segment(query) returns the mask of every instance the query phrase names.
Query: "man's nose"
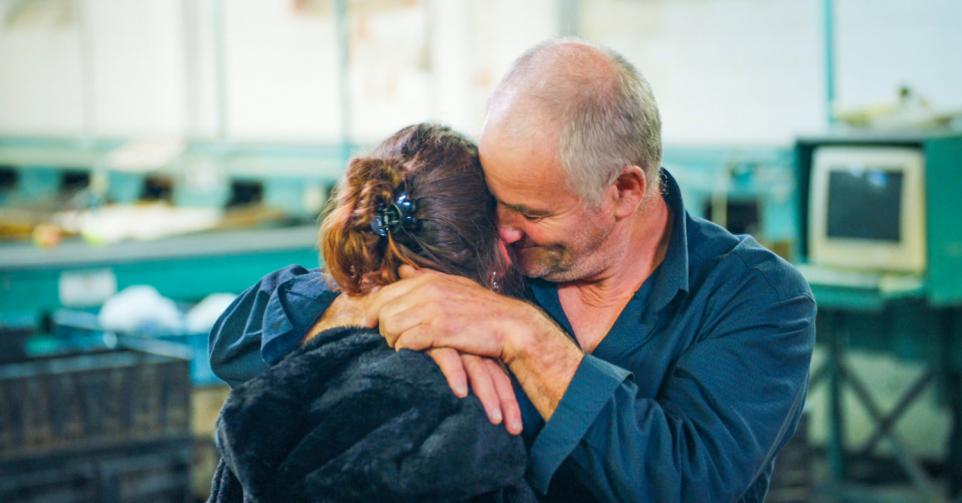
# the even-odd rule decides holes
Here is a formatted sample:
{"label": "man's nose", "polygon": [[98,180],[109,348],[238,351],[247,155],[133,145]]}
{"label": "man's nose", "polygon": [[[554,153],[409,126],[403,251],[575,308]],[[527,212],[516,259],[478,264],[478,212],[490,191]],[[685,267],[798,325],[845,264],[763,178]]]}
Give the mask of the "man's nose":
{"label": "man's nose", "polygon": [[498,222],[498,232],[501,239],[507,246],[518,241],[523,237],[523,233],[519,227],[515,223],[516,217],[509,211],[499,207],[497,212]]}

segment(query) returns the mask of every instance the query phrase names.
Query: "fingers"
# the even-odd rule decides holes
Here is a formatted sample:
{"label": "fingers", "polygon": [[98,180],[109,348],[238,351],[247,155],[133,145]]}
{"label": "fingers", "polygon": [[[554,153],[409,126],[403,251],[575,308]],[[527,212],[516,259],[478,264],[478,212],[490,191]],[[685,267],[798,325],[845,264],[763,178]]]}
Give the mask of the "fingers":
{"label": "fingers", "polygon": [[476,397],[479,399],[491,423],[496,425],[501,423],[503,418],[500,403],[496,389],[491,376],[481,357],[466,354],[462,354],[461,358],[468,376],[471,388]]}
{"label": "fingers", "polygon": [[497,361],[489,358],[484,358],[484,363],[487,367],[497,393],[506,429],[511,435],[517,435],[521,433],[522,427],[521,411],[517,400],[511,380],[506,371],[501,367]]}
{"label": "fingers", "polygon": [[[380,314],[379,330],[390,346],[397,349],[404,348],[415,350],[422,350],[430,348],[430,344],[426,345],[420,344],[420,334],[413,330],[430,322],[430,315],[424,309],[398,304],[384,306]],[[406,344],[398,347],[397,344],[403,335],[406,340]]]}
{"label": "fingers", "polygon": [[460,398],[466,397],[468,392],[467,381],[467,376],[460,356],[455,350],[448,348],[439,348],[430,351],[427,353],[436,363],[445,377],[449,386],[455,395]]}
{"label": "fingers", "polygon": [[393,345],[386,335],[390,346],[397,350],[406,349],[414,351],[425,351],[437,346],[438,348],[443,347],[447,347],[442,344],[435,344],[435,331],[427,325],[422,324],[407,329],[394,339]]}
{"label": "fingers", "polygon": [[523,426],[520,408],[509,376],[496,360],[469,354],[461,354],[450,348],[437,348],[429,351],[428,355],[436,362],[450,387],[456,396],[463,398],[467,396],[469,381],[471,390],[480,401],[490,422],[495,425],[503,423],[509,434],[516,435],[521,434]]}
{"label": "fingers", "polygon": [[382,311],[387,306],[400,305],[406,307],[424,306],[448,299],[453,295],[470,296],[475,296],[488,291],[473,281],[463,277],[451,275],[425,269],[419,270],[405,265],[399,268],[400,280],[385,286],[372,295],[371,301],[367,307],[365,320],[366,326],[375,326],[380,319]]}
{"label": "fingers", "polygon": [[398,281],[383,287],[377,292],[372,295],[372,298],[366,312],[366,323],[370,326],[376,326],[380,318],[381,311],[387,306],[392,306],[401,304],[405,304],[404,300],[411,301],[417,300],[409,297],[410,293],[419,287],[424,280],[429,276],[421,275],[407,280]]}
{"label": "fingers", "polygon": [[404,264],[399,268],[398,272],[400,279],[406,279],[414,276],[419,273],[418,269],[406,264]]}

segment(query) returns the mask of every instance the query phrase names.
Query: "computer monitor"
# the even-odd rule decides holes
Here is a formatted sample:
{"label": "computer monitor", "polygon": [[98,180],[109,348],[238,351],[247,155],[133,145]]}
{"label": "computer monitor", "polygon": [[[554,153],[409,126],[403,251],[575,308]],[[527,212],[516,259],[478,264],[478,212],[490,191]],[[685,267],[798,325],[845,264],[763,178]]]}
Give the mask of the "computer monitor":
{"label": "computer monitor", "polygon": [[924,157],[919,149],[901,147],[851,146],[824,146],[816,148],[813,157],[809,198],[809,262],[816,265],[871,271],[922,274],[926,267],[926,227],[924,180]]}

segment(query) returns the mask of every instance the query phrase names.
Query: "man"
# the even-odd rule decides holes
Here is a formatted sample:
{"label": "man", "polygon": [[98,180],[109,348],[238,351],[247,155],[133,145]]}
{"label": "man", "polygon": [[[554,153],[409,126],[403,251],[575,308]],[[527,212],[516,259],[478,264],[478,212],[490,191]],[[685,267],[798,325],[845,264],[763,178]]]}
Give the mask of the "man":
{"label": "man", "polygon": [[[661,167],[660,117],[648,83],[619,54],[581,42],[561,40],[538,45],[519,58],[493,94],[478,148],[487,182],[499,205],[499,230],[537,305],[497,295],[467,280],[430,271],[402,270],[403,280],[383,288],[367,309],[368,319],[396,349],[430,350],[454,389],[463,395],[466,378],[496,423],[503,419],[509,431],[520,431],[518,408],[529,445],[529,482],[551,500],[592,498],[608,501],[763,501],[776,453],[793,434],[804,403],[814,332],[815,305],[806,283],[792,267],[748,237],[736,237],[719,227],[686,214],[675,180]],[[237,380],[287,352],[331,303],[313,331],[332,323],[338,309],[333,293],[296,303],[294,290],[309,291],[295,273],[262,282],[259,297],[247,293],[212,333],[212,362],[217,372]],[[518,400],[494,360],[502,361],[516,380]]]}

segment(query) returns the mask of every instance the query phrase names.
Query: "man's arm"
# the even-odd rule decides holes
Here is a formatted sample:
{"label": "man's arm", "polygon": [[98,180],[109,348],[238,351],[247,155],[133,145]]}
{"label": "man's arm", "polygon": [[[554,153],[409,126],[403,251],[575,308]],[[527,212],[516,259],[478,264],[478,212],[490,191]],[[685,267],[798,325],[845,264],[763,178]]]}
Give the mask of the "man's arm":
{"label": "man's arm", "polygon": [[[321,272],[297,266],[290,266],[269,274],[241,294],[223,313],[212,328],[209,338],[209,357],[213,372],[232,387],[236,387],[266,370],[307,339],[328,328],[363,324],[361,309],[366,302],[330,292]],[[511,434],[519,434],[522,428],[520,410],[509,378],[494,361],[471,355],[461,355],[451,349],[443,348],[427,352],[441,369],[454,393],[461,398],[467,395],[469,387],[481,402],[493,424],[504,423]]]}
{"label": "man's arm", "polygon": [[[610,501],[725,501],[738,499],[770,464],[777,449],[791,436],[804,402],[811,351],[814,343],[814,301],[804,288],[796,295],[774,299],[767,281],[745,281],[735,296],[706,321],[703,334],[676,362],[656,399],[640,398],[629,371],[590,355],[579,358],[543,324],[509,298],[503,301],[458,280],[447,281],[437,273],[406,274],[413,282],[396,284],[394,300],[371,316],[381,315],[381,329],[395,346],[413,348],[444,347],[504,358],[547,423],[532,445],[529,480],[544,493],[557,469],[569,456],[579,471],[580,479],[600,497]],[[473,327],[445,337],[445,327]]]}
{"label": "man's arm", "polygon": [[677,360],[655,399],[639,398],[637,387],[626,370],[591,356],[586,356],[554,414],[532,446],[532,483],[546,489],[557,467],[569,456],[584,482],[607,500],[702,501],[735,501],[769,466],[776,452],[792,435],[804,403],[811,352],[814,341],[814,301],[806,295],[776,301],[750,296],[737,300],[700,341],[694,344]]}
{"label": "man's arm", "polygon": [[453,348],[464,353],[499,359],[509,367],[542,417],[549,420],[584,356],[580,348],[541,310],[525,301],[504,296],[484,288],[469,279],[428,270],[416,271],[407,265],[400,268],[401,281],[385,287],[374,296],[364,326],[377,326],[389,345],[397,349],[432,350]]}

